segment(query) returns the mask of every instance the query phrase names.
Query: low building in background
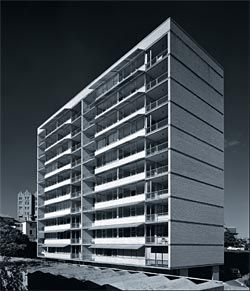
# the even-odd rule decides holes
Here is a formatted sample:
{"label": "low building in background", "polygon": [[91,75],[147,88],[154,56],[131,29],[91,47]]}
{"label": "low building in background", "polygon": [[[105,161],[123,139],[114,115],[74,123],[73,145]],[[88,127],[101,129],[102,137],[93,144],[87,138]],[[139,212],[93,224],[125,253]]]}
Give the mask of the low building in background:
{"label": "low building in background", "polygon": [[36,241],[37,237],[37,222],[33,221],[23,221],[25,222],[21,222],[19,228],[23,234],[27,235],[29,237],[30,241]]}

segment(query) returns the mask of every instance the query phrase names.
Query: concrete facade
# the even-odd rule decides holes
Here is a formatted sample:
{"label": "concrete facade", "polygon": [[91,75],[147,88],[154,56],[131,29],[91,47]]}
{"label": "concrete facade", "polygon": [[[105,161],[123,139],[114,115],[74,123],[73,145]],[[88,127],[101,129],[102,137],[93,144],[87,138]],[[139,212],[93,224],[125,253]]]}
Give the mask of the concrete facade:
{"label": "concrete facade", "polygon": [[223,69],[172,20],[168,19],[113,65],[38,128],[37,152],[38,156],[37,196],[38,200],[38,256],[89,262],[164,268],[186,270],[191,267],[206,266],[215,266],[223,264],[224,155]]}

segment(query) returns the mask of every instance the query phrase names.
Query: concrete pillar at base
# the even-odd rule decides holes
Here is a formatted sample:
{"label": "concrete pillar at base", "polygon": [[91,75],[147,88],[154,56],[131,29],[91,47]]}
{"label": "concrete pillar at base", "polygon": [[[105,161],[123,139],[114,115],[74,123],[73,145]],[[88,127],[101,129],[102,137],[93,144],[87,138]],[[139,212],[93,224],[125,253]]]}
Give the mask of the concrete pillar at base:
{"label": "concrete pillar at base", "polygon": [[212,269],[212,280],[219,280],[219,266],[213,266]]}
{"label": "concrete pillar at base", "polygon": [[179,270],[179,275],[182,276],[188,277],[188,268],[184,268]]}

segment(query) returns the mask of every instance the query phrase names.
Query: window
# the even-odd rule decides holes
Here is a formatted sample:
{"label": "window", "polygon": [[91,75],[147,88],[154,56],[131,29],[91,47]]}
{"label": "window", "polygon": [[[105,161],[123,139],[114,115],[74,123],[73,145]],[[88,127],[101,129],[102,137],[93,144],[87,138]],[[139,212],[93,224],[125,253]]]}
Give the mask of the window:
{"label": "window", "polygon": [[124,237],[130,237],[130,228],[125,228],[124,231]]}

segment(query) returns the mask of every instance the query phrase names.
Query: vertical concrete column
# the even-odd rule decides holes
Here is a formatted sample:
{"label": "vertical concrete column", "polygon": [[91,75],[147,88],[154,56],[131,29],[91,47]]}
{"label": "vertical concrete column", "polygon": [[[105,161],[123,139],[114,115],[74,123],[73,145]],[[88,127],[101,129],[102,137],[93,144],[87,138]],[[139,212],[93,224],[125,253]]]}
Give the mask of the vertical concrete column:
{"label": "vertical concrete column", "polygon": [[213,266],[212,269],[212,280],[219,280],[219,266],[217,265],[218,266]]}

